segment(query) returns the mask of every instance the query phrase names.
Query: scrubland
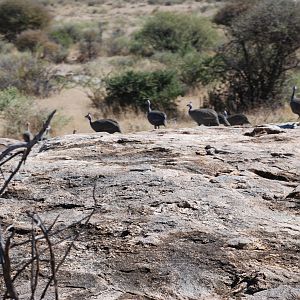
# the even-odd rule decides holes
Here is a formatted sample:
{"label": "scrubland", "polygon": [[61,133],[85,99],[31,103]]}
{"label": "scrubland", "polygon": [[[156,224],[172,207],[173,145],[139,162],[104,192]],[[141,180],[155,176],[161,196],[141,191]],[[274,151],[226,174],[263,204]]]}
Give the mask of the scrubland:
{"label": "scrubland", "polygon": [[[117,1],[93,0],[86,1],[66,0],[40,0],[39,3],[50,13],[52,20],[45,28],[38,32],[28,31],[17,35],[17,40],[8,43],[5,39],[1,40],[0,50],[3,55],[0,62],[1,66],[14,65],[13,70],[6,68],[3,72],[3,82],[1,88],[14,85],[34,103],[34,109],[26,109],[20,108],[17,123],[15,114],[5,114],[0,123],[7,129],[2,135],[18,138],[26,121],[30,121],[34,130],[39,127],[49,109],[59,109],[59,118],[52,128],[52,136],[76,132],[92,132],[84,116],[90,111],[95,118],[109,117],[119,121],[124,133],[146,130],[151,128],[145,117],[145,107],[139,102],[138,107],[123,107],[119,111],[106,104],[101,85],[105,78],[124,74],[129,70],[136,72],[150,72],[173,69],[185,76],[184,92],[177,96],[172,96],[173,109],[169,109],[154,98],[154,108],[166,110],[168,115],[168,127],[175,128],[196,126],[188,116],[186,104],[192,100],[194,107],[211,106],[209,92],[215,88],[216,81],[207,82],[207,77],[199,75],[198,62],[212,56],[214,52],[227,38],[223,27],[215,24],[204,24],[211,40],[206,47],[196,50],[200,53],[182,54],[160,50],[149,53],[149,49],[141,49],[140,45],[136,45],[133,37],[145,24],[150,18],[161,12],[184,13],[210,21],[227,2],[223,1],[164,0],[132,1],[121,0]],[[254,124],[297,120],[287,103],[274,108],[270,105],[248,110],[249,119]],[[287,102],[291,93],[287,87],[282,96],[282,102]],[[298,79],[297,72],[290,78],[289,85],[295,84]],[[10,84],[11,79],[19,76],[24,73],[17,83]],[[21,64],[18,55],[29,55]],[[47,62],[47,66],[40,63],[40,58]],[[222,113],[222,105],[216,109]],[[31,68],[36,72],[27,72]],[[31,54],[25,54],[29,49]]]}

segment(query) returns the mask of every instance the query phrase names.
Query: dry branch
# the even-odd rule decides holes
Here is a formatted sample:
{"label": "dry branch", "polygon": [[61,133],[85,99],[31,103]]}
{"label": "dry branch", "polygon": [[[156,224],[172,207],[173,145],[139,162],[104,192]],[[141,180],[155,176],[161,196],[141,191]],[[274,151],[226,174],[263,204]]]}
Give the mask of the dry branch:
{"label": "dry branch", "polygon": [[[54,289],[55,300],[59,299],[57,276],[58,271],[65,261],[76,241],[90,220],[97,207],[95,194],[96,184],[95,180],[93,191],[94,204],[89,214],[79,220],[63,228],[56,229],[55,226],[60,216],[57,216],[48,228],[38,214],[28,212],[27,214],[31,219],[31,229],[28,238],[20,242],[13,243],[13,239],[15,231],[13,226],[9,226],[4,235],[0,228],[0,264],[2,267],[4,282],[6,289],[4,292],[3,299],[11,299],[18,300],[19,296],[15,286],[15,281],[27,270],[29,270],[30,284],[30,288],[31,294],[29,299],[33,300],[37,299],[36,294],[40,294],[39,299],[44,299],[51,285]],[[3,151],[0,155],[0,168],[14,158],[20,156],[19,162],[6,180],[4,177],[4,183],[0,191],[0,196],[4,193],[8,185],[18,171],[25,162],[34,145],[40,140],[47,129],[56,111],[53,111],[49,116],[43,127],[35,137],[27,143],[20,143],[12,145]],[[24,249],[20,247],[25,247],[25,254],[28,253],[28,257],[19,263],[12,266],[11,261],[12,255],[10,250],[17,249]],[[60,245],[68,239],[70,242],[58,260],[55,250]],[[76,234],[70,235],[58,236],[69,229],[83,223],[80,230]],[[50,276],[46,281],[40,279],[41,275],[41,265],[46,263]],[[38,236],[37,232],[42,232]]]}
{"label": "dry branch", "polygon": [[[17,166],[11,173],[9,177],[5,181],[0,191],[0,196],[2,196],[8,185],[15,175],[26,161],[27,158],[32,149],[42,138],[42,137],[50,124],[51,121],[56,111],[55,109],[48,117],[42,128],[38,134],[34,136],[34,138],[27,143],[27,142],[18,143],[10,146],[6,149],[0,154],[0,167],[7,162],[13,158],[19,155],[23,155],[22,156]],[[22,150],[15,152],[13,152],[17,149],[19,149],[22,148]]]}
{"label": "dry branch", "polygon": [[[0,241],[1,245],[0,250],[0,261],[5,279],[6,290],[3,299],[20,299],[15,288],[14,283],[19,276],[28,268],[30,268],[30,282],[31,294],[29,299],[32,300],[37,299],[36,296],[37,291],[39,291],[39,299],[41,300],[45,298],[50,286],[52,285],[54,289],[55,299],[59,300],[57,277],[57,273],[69,254],[75,242],[86,227],[92,216],[95,213],[97,206],[95,194],[96,182],[93,189],[94,204],[89,214],[77,221],[61,229],[56,229],[55,225],[58,219],[58,215],[51,224],[47,227],[42,219],[35,213],[26,213],[31,218],[32,226],[29,239],[17,244],[12,244],[12,240],[14,233],[14,228],[10,226],[10,232],[4,243],[4,235],[0,231]],[[30,248],[31,255],[28,261],[23,261],[19,267],[14,267],[14,277],[11,273],[11,255],[8,250],[26,245]],[[41,255],[48,255],[49,269],[51,273],[49,277],[42,288],[40,277],[40,266],[42,262]],[[55,237],[59,234],[82,223],[81,229],[74,235],[68,235],[65,237],[60,237],[58,241],[54,242],[49,237]],[[57,262],[55,250],[57,246],[66,240],[71,241],[66,248],[58,261]],[[47,242],[43,244],[43,250],[37,244],[42,244],[43,240]],[[36,233],[37,230],[42,231],[41,235],[37,236]]]}

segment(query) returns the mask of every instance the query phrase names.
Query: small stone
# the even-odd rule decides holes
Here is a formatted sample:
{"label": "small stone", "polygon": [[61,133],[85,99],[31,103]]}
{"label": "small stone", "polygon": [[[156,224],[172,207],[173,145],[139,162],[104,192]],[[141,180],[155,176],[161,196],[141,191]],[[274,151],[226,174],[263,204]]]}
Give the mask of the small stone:
{"label": "small stone", "polygon": [[252,242],[253,241],[247,238],[243,238],[243,237],[241,238],[235,238],[231,239],[227,242],[227,246],[230,247],[240,250],[244,249],[248,249],[251,248]]}

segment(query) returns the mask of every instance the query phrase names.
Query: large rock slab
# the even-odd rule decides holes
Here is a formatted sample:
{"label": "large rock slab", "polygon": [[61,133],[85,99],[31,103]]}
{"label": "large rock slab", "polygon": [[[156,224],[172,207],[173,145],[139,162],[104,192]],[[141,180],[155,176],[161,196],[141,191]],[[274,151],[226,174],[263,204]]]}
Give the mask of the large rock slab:
{"label": "large rock slab", "polygon": [[[69,256],[59,275],[60,292],[63,299],[236,299],[246,296],[246,299],[290,299],[300,297],[299,236],[300,232],[299,199],[300,171],[300,129],[286,130],[277,134],[264,134],[252,137],[244,135],[250,128],[198,127],[194,129],[161,130],[124,135],[114,134],[71,135],[52,139],[36,147],[23,168],[0,201],[1,207],[0,216],[4,225],[14,224],[21,234],[31,229],[25,211],[36,210],[47,224],[51,224],[58,214],[61,226],[69,224],[85,215],[93,205],[92,188],[96,183],[97,210]],[[25,281],[19,283],[25,295]]]}

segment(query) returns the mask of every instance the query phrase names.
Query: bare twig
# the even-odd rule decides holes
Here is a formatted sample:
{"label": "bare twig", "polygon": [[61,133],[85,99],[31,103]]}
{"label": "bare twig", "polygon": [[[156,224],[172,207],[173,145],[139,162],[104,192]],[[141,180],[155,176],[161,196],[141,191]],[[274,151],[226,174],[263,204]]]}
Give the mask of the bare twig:
{"label": "bare twig", "polygon": [[[2,165],[19,154],[22,154],[22,157],[17,166],[12,172],[9,177],[5,181],[3,185],[0,190],[0,196],[3,194],[7,187],[10,182],[21,167],[23,163],[25,163],[28,156],[32,149],[35,144],[39,142],[42,137],[44,133],[47,129],[56,111],[55,109],[48,117],[41,130],[40,131],[32,140],[27,143],[26,142],[22,143],[15,144],[10,146],[6,149],[0,154],[0,166]],[[12,153],[14,150],[19,149],[19,148],[23,148],[24,149],[17,152],[18,153]],[[7,154],[12,154],[12,156],[8,158],[6,158]]]}
{"label": "bare twig", "polygon": [[[55,257],[51,241],[50,240],[48,233],[49,232],[46,228],[43,222],[37,214],[33,214],[35,215],[32,215],[32,219],[37,220],[38,225],[40,229],[41,229],[47,243],[49,251],[50,259],[50,263],[52,275],[51,278],[53,279],[55,292],[55,299],[58,300],[58,289],[56,275],[56,268]],[[53,280],[48,280],[51,281]]]}
{"label": "bare twig", "polygon": [[[59,269],[64,262],[71,250],[76,240],[78,239],[84,228],[88,223],[95,212],[96,211],[97,201],[95,195],[96,186],[96,182],[95,182],[93,190],[93,194],[94,206],[91,213],[85,218],[87,218],[84,224],[84,226],[82,226],[81,230],[79,230],[67,248],[62,258],[58,264],[57,263],[56,269],[54,274],[58,272]],[[43,291],[40,299],[43,300],[49,287],[54,277],[53,273],[52,275],[48,282]]]}
{"label": "bare twig", "polygon": [[3,194],[8,185],[15,175],[19,170],[21,167],[21,166],[26,159],[26,158],[29,153],[27,152],[23,152],[22,158],[19,162],[17,166],[14,170],[6,180],[3,185],[0,191],[0,197]]}
{"label": "bare twig", "polygon": [[[58,234],[62,232],[79,224],[83,221],[90,217],[89,216],[89,214],[81,219],[73,223],[68,226],[61,229],[56,230],[51,233],[49,233],[49,236],[53,236]],[[11,248],[13,248],[26,244],[31,243],[31,239],[29,239],[22,242],[12,244]],[[45,238],[44,235],[38,235],[40,236],[36,236],[36,241],[43,240]]]}
{"label": "bare twig", "polygon": [[[31,250],[31,258],[32,262],[31,267],[31,296],[30,300],[34,300],[35,293],[38,285],[39,271],[40,260],[39,259],[39,252],[35,238],[35,230],[34,225],[34,221],[32,218],[32,226],[31,237],[32,241]],[[35,261],[35,265],[34,263]]]}
{"label": "bare twig", "polygon": [[[46,262],[50,264],[51,273],[45,284],[44,289],[41,290],[40,300],[44,299],[52,283],[54,288],[55,300],[59,299],[57,278],[57,274],[60,268],[65,261],[75,243],[76,242],[97,209],[96,190],[96,180],[93,189],[93,196],[94,204],[89,213],[78,221],[74,222],[66,227],[55,230],[54,229],[59,217],[58,215],[51,224],[47,228],[43,221],[37,213],[27,213],[32,220],[32,224],[30,234],[30,238],[24,241],[17,243],[12,243],[15,231],[12,225],[6,229],[5,239],[0,226],[0,261],[3,271],[4,282],[6,287],[3,299],[11,299],[18,300],[19,297],[14,285],[15,280],[27,269],[30,269],[30,285],[31,293],[30,300],[36,299],[36,292],[39,286],[40,268],[42,261],[43,263],[42,255],[48,253]],[[21,143],[13,145],[0,154],[0,167],[12,159],[21,154],[18,164],[5,181],[0,191],[0,196],[5,190],[10,182],[26,160],[32,148],[39,140],[48,126],[55,112],[55,110],[49,117],[41,130],[32,140],[27,143]],[[22,261],[19,267],[14,266],[12,269],[11,263],[10,250],[16,247],[24,246],[28,244],[27,248],[30,247],[31,251],[28,261]],[[72,239],[71,240],[57,263],[54,249],[64,241]],[[54,242],[51,238],[79,224],[82,224],[81,228],[77,231],[75,235],[59,236]],[[43,233],[39,235],[35,234],[37,229]],[[39,247],[41,241],[45,241],[45,245],[41,244],[42,247]]]}
{"label": "bare twig", "polygon": [[[6,159],[4,160],[0,163],[0,167],[6,163],[10,160],[17,156],[17,155],[22,154],[23,154],[24,150],[19,150],[21,151],[16,152]],[[2,171],[1,169],[1,172],[3,175]],[[4,175],[3,176],[4,178]]]}
{"label": "bare twig", "polygon": [[13,228],[6,240],[4,247],[2,246],[4,245],[0,245],[1,259],[1,265],[2,265],[4,281],[7,289],[6,295],[7,295],[11,298],[17,300],[19,299],[18,294],[13,284],[11,272],[11,264],[9,252],[10,248],[11,240],[13,237],[15,232]]}

